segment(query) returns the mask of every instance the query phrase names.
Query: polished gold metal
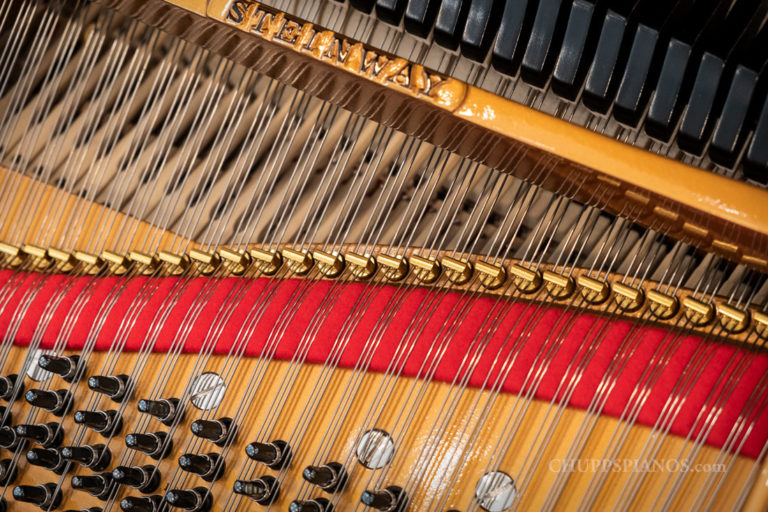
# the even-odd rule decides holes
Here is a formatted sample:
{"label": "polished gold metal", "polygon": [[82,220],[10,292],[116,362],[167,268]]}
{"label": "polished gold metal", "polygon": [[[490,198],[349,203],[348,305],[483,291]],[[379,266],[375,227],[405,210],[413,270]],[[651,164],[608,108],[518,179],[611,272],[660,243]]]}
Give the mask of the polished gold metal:
{"label": "polished gold metal", "polygon": [[221,257],[223,262],[228,263],[227,268],[231,274],[238,276],[242,275],[247,271],[251,264],[251,256],[248,252],[239,251],[223,247],[217,251]]}
{"label": "polished gold metal", "polygon": [[637,310],[644,304],[644,293],[642,289],[634,288],[619,282],[615,282],[612,287],[614,294],[614,299],[618,307],[622,310],[628,312],[632,312]]}
{"label": "polished gold metal", "polygon": [[345,261],[349,264],[352,274],[359,279],[364,280],[370,279],[376,272],[378,267],[376,258],[372,256],[367,256],[352,252],[345,254]]}
{"label": "polished gold metal", "polygon": [[16,268],[23,262],[27,255],[21,251],[19,247],[6,243],[0,242],[0,260],[6,268]]}
{"label": "polished gold metal", "polygon": [[157,257],[164,264],[167,272],[170,275],[176,276],[181,275],[191,268],[192,263],[189,254],[180,254],[163,251],[159,251]]}
{"label": "polished gold metal", "polygon": [[715,317],[715,307],[710,303],[705,303],[689,296],[682,299],[682,303],[685,313],[686,318],[695,326],[705,326],[711,323]]}
{"label": "polished gold metal", "polygon": [[445,272],[446,278],[454,284],[460,286],[469,282],[473,274],[473,266],[471,262],[458,260],[447,256],[440,259],[440,262]]}
{"label": "polished gold metal", "polygon": [[649,303],[649,308],[652,314],[658,318],[663,319],[669,319],[676,315],[679,309],[679,301],[677,297],[668,295],[655,290],[649,290],[645,293]]}
{"label": "polished gold metal", "polygon": [[507,281],[507,271],[504,266],[496,265],[487,262],[483,260],[479,260],[475,262],[475,268],[478,273],[478,277],[482,285],[489,290],[494,290],[500,288]]}
{"label": "polished gold metal", "polygon": [[212,275],[221,264],[221,258],[217,251],[209,252],[196,249],[191,249],[188,254],[193,263],[197,263],[197,270],[203,275]]}
{"label": "polished gold metal", "polygon": [[404,257],[396,257],[383,253],[376,255],[376,261],[380,264],[383,274],[389,281],[396,282],[402,280],[408,275],[409,269],[409,265],[408,260]]}
{"label": "polished gold metal", "polygon": [[723,329],[731,333],[739,333],[745,330],[749,324],[750,320],[750,315],[749,311],[741,310],[725,304],[718,304],[716,307],[716,311]]}
{"label": "polished gold metal", "polygon": [[287,248],[282,250],[282,255],[286,264],[291,272],[299,276],[307,274],[315,264],[311,253],[309,252],[301,251],[289,248]]}
{"label": "polished gold metal", "polygon": [[282,254],[278,251],[270,251],[257,248],[249,249],[249,253],[258,271],[265,276],[271,276],[277,273],[283,264]]}
{"label": "polished gold metal", "polygon": [[609,298],[611,291],[610,286],[607,282],[598,280],[588,277],[585,275],[579,275],[576,279],[577,284],[585,301],[593,305],[598,305],[604,303]]}
{"label": "polished gold metal", "polygon": [[36,270],[43,271],[48,270],[54,262],[48,253],[47,249],[31,244],[23,244],[20,250],[33,260],[34,264]]}
{"label": "polished gold metal", "polygon": [[78,265],[85,270],[88,275],[96,275],[102,273],[106,267],[106,263],[100,256],[86,252],[80,251],[74,251],[73,255],[76,260]]}
{"label": "polished gold metal", "polygon": [[143,275],[150,275],[155,274],[160,267],[160,261],[157,255],[153,254],[148,254],[137,251],[130,251],[128,255],[131,261],[140,265],[140,273]]}
{"label": "polished gold metal", "polygon": [[415,276],[421,283],[430,284],[436,281],[439,277],[442,270],[439,262],[416,255],[410,255],[409,260]]}
{"label": "polished gold metal", "polygon": [[545,288],[551,297],[555,300],[563,300],[568,298],[573,294],[575,287],[573,278],[550,271],[545,271],[541,273]]}
{"label": "polished gold metal", "polygon": [[764,313],[765,312],[752,311],[751,316],[754,323],[754,330],[757,335],[764,340],[768,340],[768,314]]}
{"label": "polished gold metal", "polygon": [[127,256],[118,254],[114,252],[105,250],[101,254],[101,258],[107,265],[106,271],[110,274],[117,276],[121,276],[129,272],[134,262]]}
{"label": "polished gold metal", "polygon": [[542,277],[541,272],[528,269],[517,263],[510,265],[509,270],[513,277],[513,281],[517,289],[523,294],[533,294],[540,289],[542,282]]}
{"label": "polished gold metal", "polygon": [[72,253],[67,251],[52,247],[47,249],[48,256],[53,260],[52,264],[59,272],[66,273],[70,272],[75,268],[77,261]]}
{"label": "polished gold metal", "polygon": [[336,278],[341,275],[345,267],[345,260],[343,256],[339,254],[333,254],[320,250],[314,250],[312,253],[319,270],[326,278]]}

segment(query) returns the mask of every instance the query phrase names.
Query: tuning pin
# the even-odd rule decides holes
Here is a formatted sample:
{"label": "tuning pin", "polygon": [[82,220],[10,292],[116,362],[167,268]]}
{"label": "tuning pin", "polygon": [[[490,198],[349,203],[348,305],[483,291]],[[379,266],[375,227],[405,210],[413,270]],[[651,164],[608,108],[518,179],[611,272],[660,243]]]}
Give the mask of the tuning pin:
{"label": "tuning pin", "polygon": [[332,493],[342,490],[347,480],[347,473],[343,466],[337,462],[331,462],[324,465],[318,466],[309,466],[305,468],[302,474],[303,478],[310,483],[315,485],[328,492]]}
{"label": "tuning pin", "polygon": [[74,413],[74,422],[80,424],[92,429],[103,436],[108,438],[119,433],[122,428],[122,419],[116,410],[100,411],[88,411],[82,410]]}
{"label": "tuning pin", "polygon": [[248,497],[253,500],[262,505],[270,505],[279,497],[279,482],[271,476],[266,475],[256,479],[248,481],[240,480],[235,481],[233,488],[234,493]]}
{"label": "tuning pin", "polygon": [[156,512],[161,509],[163,498],[159,495],[151,495],[153,496],[139,497],[125,497],[120,503],[121,510],[124,512]]}
{"label": "tuning pin", "polygon": [[54,447],[60,445],[63,439],[63,430],[58,423],[50,422],[46,424],[24,424],[15,426],[15,433],[18,437],[32,440],[40,444],[46,448]]}
{"label": "tuning pin", "polygon": [[75,446],[68,446],[60,449],[60,453],[62,458],[68,461],[78,462],[85,467],[97,471],[101,471],[107,468],[111,461],[111,451],[102,444],[97,445]]}
{"label": "tuning pin", "polygon": [[222,447],[233,438],[236,430],[233,426],[233,419],[225,417],[217,420],[197,420],[192,423],[190,428],[193,434],[199,437],[205,438],[218,446]]}
{"label": "tuning pin", "polygon": [[110,496],[112,485],[112,474],[107,472],[99,474],[83,476],[77,475],[72,477],[71,481],[71,485],[73,489],[81,490],[100,499],[106,500]]}
{"label": "tuning pin", "polygon": [[404,510],[407,503],[407,499],[402,489],[396,486],[389,486],[384,489],[374,490],[371,491],[367,490],[362,493],[361,502],[366,505],[377,510],[397,512]]}
{"label": "tuning pin", "polygon": [[179,466],[184,470],[198,475],[205,480],[211,482],[217,480],[225,470],[225,461],[218,453],[198,454],[187,453],[179,457]]}
{"label": "tuning pin", "polygon": [[289,512],[333,512],[333,507],[327,499],[320,497],[311,500],[303,501],[294,501],[289,504]]}
{"label": "tuning pin", "polygon": [[114,401],[120,403],[126,398],[131,383],[130,376],[122,374],[117,376],[93,376],[88,379],[88,387],[94,391],[106,395]]}
{"label": "tuning pin", "polygon": [[56,484],[52,483],[31,486],[25,485],[16,486],[13,490],[13,496],[15,500],[22,502],[30,503],[38,506],[44,509],[48,510],[57,508],[61,502],[62,497],[61,492]]}
{"label": "tuning pin", "polygon": [[14,429],[8,426],[2,426],[0,429],[0,448],[8,449],[14,451],[21,441],[21,439],[16,433]]}
{"label": "tuning pin", "polygon": [[50,448],[35,448],[29,450],[26,454],[27,461],[32,465],[39,466],[52,471],[58,474],[63,474],[66,463],[62,458],[58,450]]}
{"label": "tuning pin", "polygon": [[128,434],[125,439],[126,446],[130,448],[144,453],[157,460],[159,460],[167,456],[172,449],[173,443],[171,438],[164,432],[157,432],[153,433],[136,433]]}
{"label": "tuning pin", "polygon": [[165,425],[169,426],[173,425],[181,411],[179,407],[179,400],[175,398],[155,400],[142,399],[138,402],[137,407],[140,412],[148,414],[154,417]]}
{"label": "tuning pin", "polygon": [[165,499],[167,503],[174,507],[196,512],[205,512],[211,509],[212,503],[212,499],[208,490],[204,487],[197,487],[190,490],[185,490],[177,489],[169,491],[165,494]]}
{"label": "tuning pin", "polygon": [[5,486],[15,481],[17,476],[17,468],[12,459],[4,459],[0,461],[0,485]]}
{"label": "tuning pin", "polygon": [[42,369],[57,374],[65,381],[71,383],[75,378],[78,372],[78,367],[80,360],[79,356],[75,355],[71,356],[63,356],[41,355],[38,361],[38,366]]}
{"label": "tuning pin", "polygon": [[72,404],[72,395],[68,390],[62,389],[55,391],[51,391],[36,389],[32,389],[26,392],[25,397],[26,401],[35,407],[41,408],[57,416],[64,416],[68,411]]}
{"label": "tuning pin", "polygon": [[154,466],[148,465],[143,466],[118,466],[112,472],[112,476],[115,482],[133,487],[144,493],[150,493],[156,490],[160,483],[160,476],[159,471]]}
{"label": "tuning pin", "polygon": [[256,442],[249,444],[246,448],[246,453],[248,457],[258,462],[263,463],[271,469],[280,470],[286,467],[290,464],[292,457],[292,450],[286,441],[278,440],[268,443],[262,443]]}
{"label": "tuning pin", "polygon": [[0,398],[9,401],[12,399],[17,399],[23,392],[24,388],[23,381],[17,390],[14,389],[18,380],[18,374],[12,374],[7,376],[0,376]]}

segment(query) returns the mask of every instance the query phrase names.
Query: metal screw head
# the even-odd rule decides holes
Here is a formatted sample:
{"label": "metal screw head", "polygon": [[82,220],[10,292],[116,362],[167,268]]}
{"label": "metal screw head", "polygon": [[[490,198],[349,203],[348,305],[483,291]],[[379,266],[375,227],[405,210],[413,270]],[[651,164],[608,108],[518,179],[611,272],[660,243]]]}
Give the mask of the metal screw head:
{"label": "metal screw head", "polygon": [[27,376],[34,381],[39,382],[43,382],[49,380],[53,375],[53,373],[40,367],[38,363],[41,355],[55,355],[54,352],[46,350],[36,349],[32,355],[32,357],[29,361],[27,369]]}
{"label": "metal screw head", "polygon": [[356,449],[356,454],[360,464],[369,469],[378,469],[383,467],[390,463],[394,454],[394,442],[390,435],[385,431],[380,429],[371,429],[364,433],[359,442]]}
{"label": "metal screw head", "polygon": [[475,496],[481,508],[489,512],[503,512],[511,507],[518,495],[514,480],[510,476],[503,472],[497,471],[492,471],[482,476],[477,483],[475,491]]}
{"label": "metal screw head", "polygon": [[213,372],[205,372],[195,378],[192,383],[190,391],[192,404],[199,409],[204,410],[208,410],[216,408],[223,400],[226,390],[226,384],[223,378],[219,375]]}

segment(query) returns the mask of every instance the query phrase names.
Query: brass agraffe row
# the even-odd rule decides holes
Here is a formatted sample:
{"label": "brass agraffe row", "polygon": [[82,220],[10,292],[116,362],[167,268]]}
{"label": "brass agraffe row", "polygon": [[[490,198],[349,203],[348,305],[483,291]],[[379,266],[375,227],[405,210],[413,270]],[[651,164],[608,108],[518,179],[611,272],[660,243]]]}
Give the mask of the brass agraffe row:
{"label": "brass agraffe row", "polygon": [[762,348],[768,338],[768,314],[752,309],[736,309],[718,297],[710,303],[694,298],[691,291],[681,290],[674,294],[661,293],[656,282],[646,281],[637,286],[625,285],[620,274],[608,274],[599,279],[588,276],[586,269],[570,269],[567,274],[556,272],[548,264],[531,268],[516,260],[508,260],[502,265],[492,264],[476,256],[465,262],[440,253],[434,260],[422,257],[410,250],[401,256],[392,256],[380,251],[370,255],[353,252],[353,247],[343,247],[339,253],[330,253],[314,248],[302,251],[287,246],[274,251],[257,248],[239,251],[224,247],[208,253],[194,248],[182,255],[161,251],[155,255],[132,251],[124,255],[104,250],[100,255],[27,245],[19,247],[0,242],[0,264],[1,268],[51,273],[110,276],[149,275],[158,276],[269,276],[296,277],[307,276],[315,268],[314,277],[336,279],[349,272],[356,281],[366,281],[379,274],[389,282],[428,286],[439,282],[444,277],[450,289],[460,290],[476,281],[483,293],[490,295],[502,295],[535,302],[560,303],[573,297],[580,308],[600,314],[616,314],[630,318],[641,318],[670,327],[684,327],[699,334]]}

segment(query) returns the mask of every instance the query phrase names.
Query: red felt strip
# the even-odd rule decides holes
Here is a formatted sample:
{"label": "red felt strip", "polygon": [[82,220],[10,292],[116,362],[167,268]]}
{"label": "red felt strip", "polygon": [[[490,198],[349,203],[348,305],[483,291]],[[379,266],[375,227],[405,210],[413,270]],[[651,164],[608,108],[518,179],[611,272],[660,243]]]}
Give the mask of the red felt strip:
{"label": "red felt strip", "polygon": [[[184,342],[184,352],[199,353],[229,294],[245,284],[245,293],[228,318],[215,345],[215,353],[227,353],[236,341],[246,343],[246,355],[259,356],[269,342],[275,344],[275,357],[286,360],[294,356],[311,321],[322,319],[305,353],[307,362],[323,364],[344,339],[340,334],[361,299],[364,307],[340,355],[339,366],[355,368],[365,350],[373,346],[373,335],[383,315],[391,314],[374,350],[369,369],[382,372],[404,357],[403,376],[426,377],[435,362],[434,380],[457,383],[468,374],[470,386],[492,386],[501,378],[503,392],[533,393],[540,400],[567,399],[572,407],[588,408],[608,369],[616,365],[616,353],[625,353],[601,413],[617,417],[630,413],[626,406],[641,381],[650,383],[636,419],[641,425],[658,426],[680,436],[698,436],[704,420],[699,411],[710,412],[715,405],[721,408],[713,427],[705,434],[708,445],[722,446],[768,367],[768,357],[727,345],[709,342],[698,337],[562,309],[504,302],[485,297],[467,298],[458,293],[380,285],[373,287],[358,283],[311,282],[298,280],[196,278],[182,282],[176,278],[79,278],[0,272],[0,285],[15,291],[0,313],[0,332],[13,335],[16,344],[27,345],[36,334],[47,348],[57,340],[78,296],[87,297],[66,343],[70,349],[81,349],[93,329],[94,321],[115,289],[122,289],[98,336],[96,349],[105,350],[116,340],[132,304],[142,295],[148,298],[124,340],[126,350],[137,350],[148,340],[156,339],[155,351],[166,351],[175,342],[180,327],[200,296],[207,297]],[[757,458],[768,437],[768,408],[764,397],[748,419],[756,419],[740,452]],[[149,329],[176,291],[180,292],[156,338]],[[240,327],[260,304],[266,304],[251,333],[244,337]],[[490,321],[494,328],[486,344],[480,347],[477,335]],[[286,318],[286,306],[298,297],[300,306]],[[530,371],[544,360],[549,361],[543,376]],[[585,363],[577,381],[570,378],[579,363]],[[670,410],[670,396],[687,395]],[[275,326],[286,320],[284,333],[275,337]],[[454,332],[450,329],[453,317],[460,319]],[[437,346],[447,339],[444,352],[437,352]],[[20,307],[29,308],[18,323]],[[722,391],[728,400],[716,401]],[[50,322],[40,322],[49,313]],[[567,385],[574,382],[573,393]]]}

